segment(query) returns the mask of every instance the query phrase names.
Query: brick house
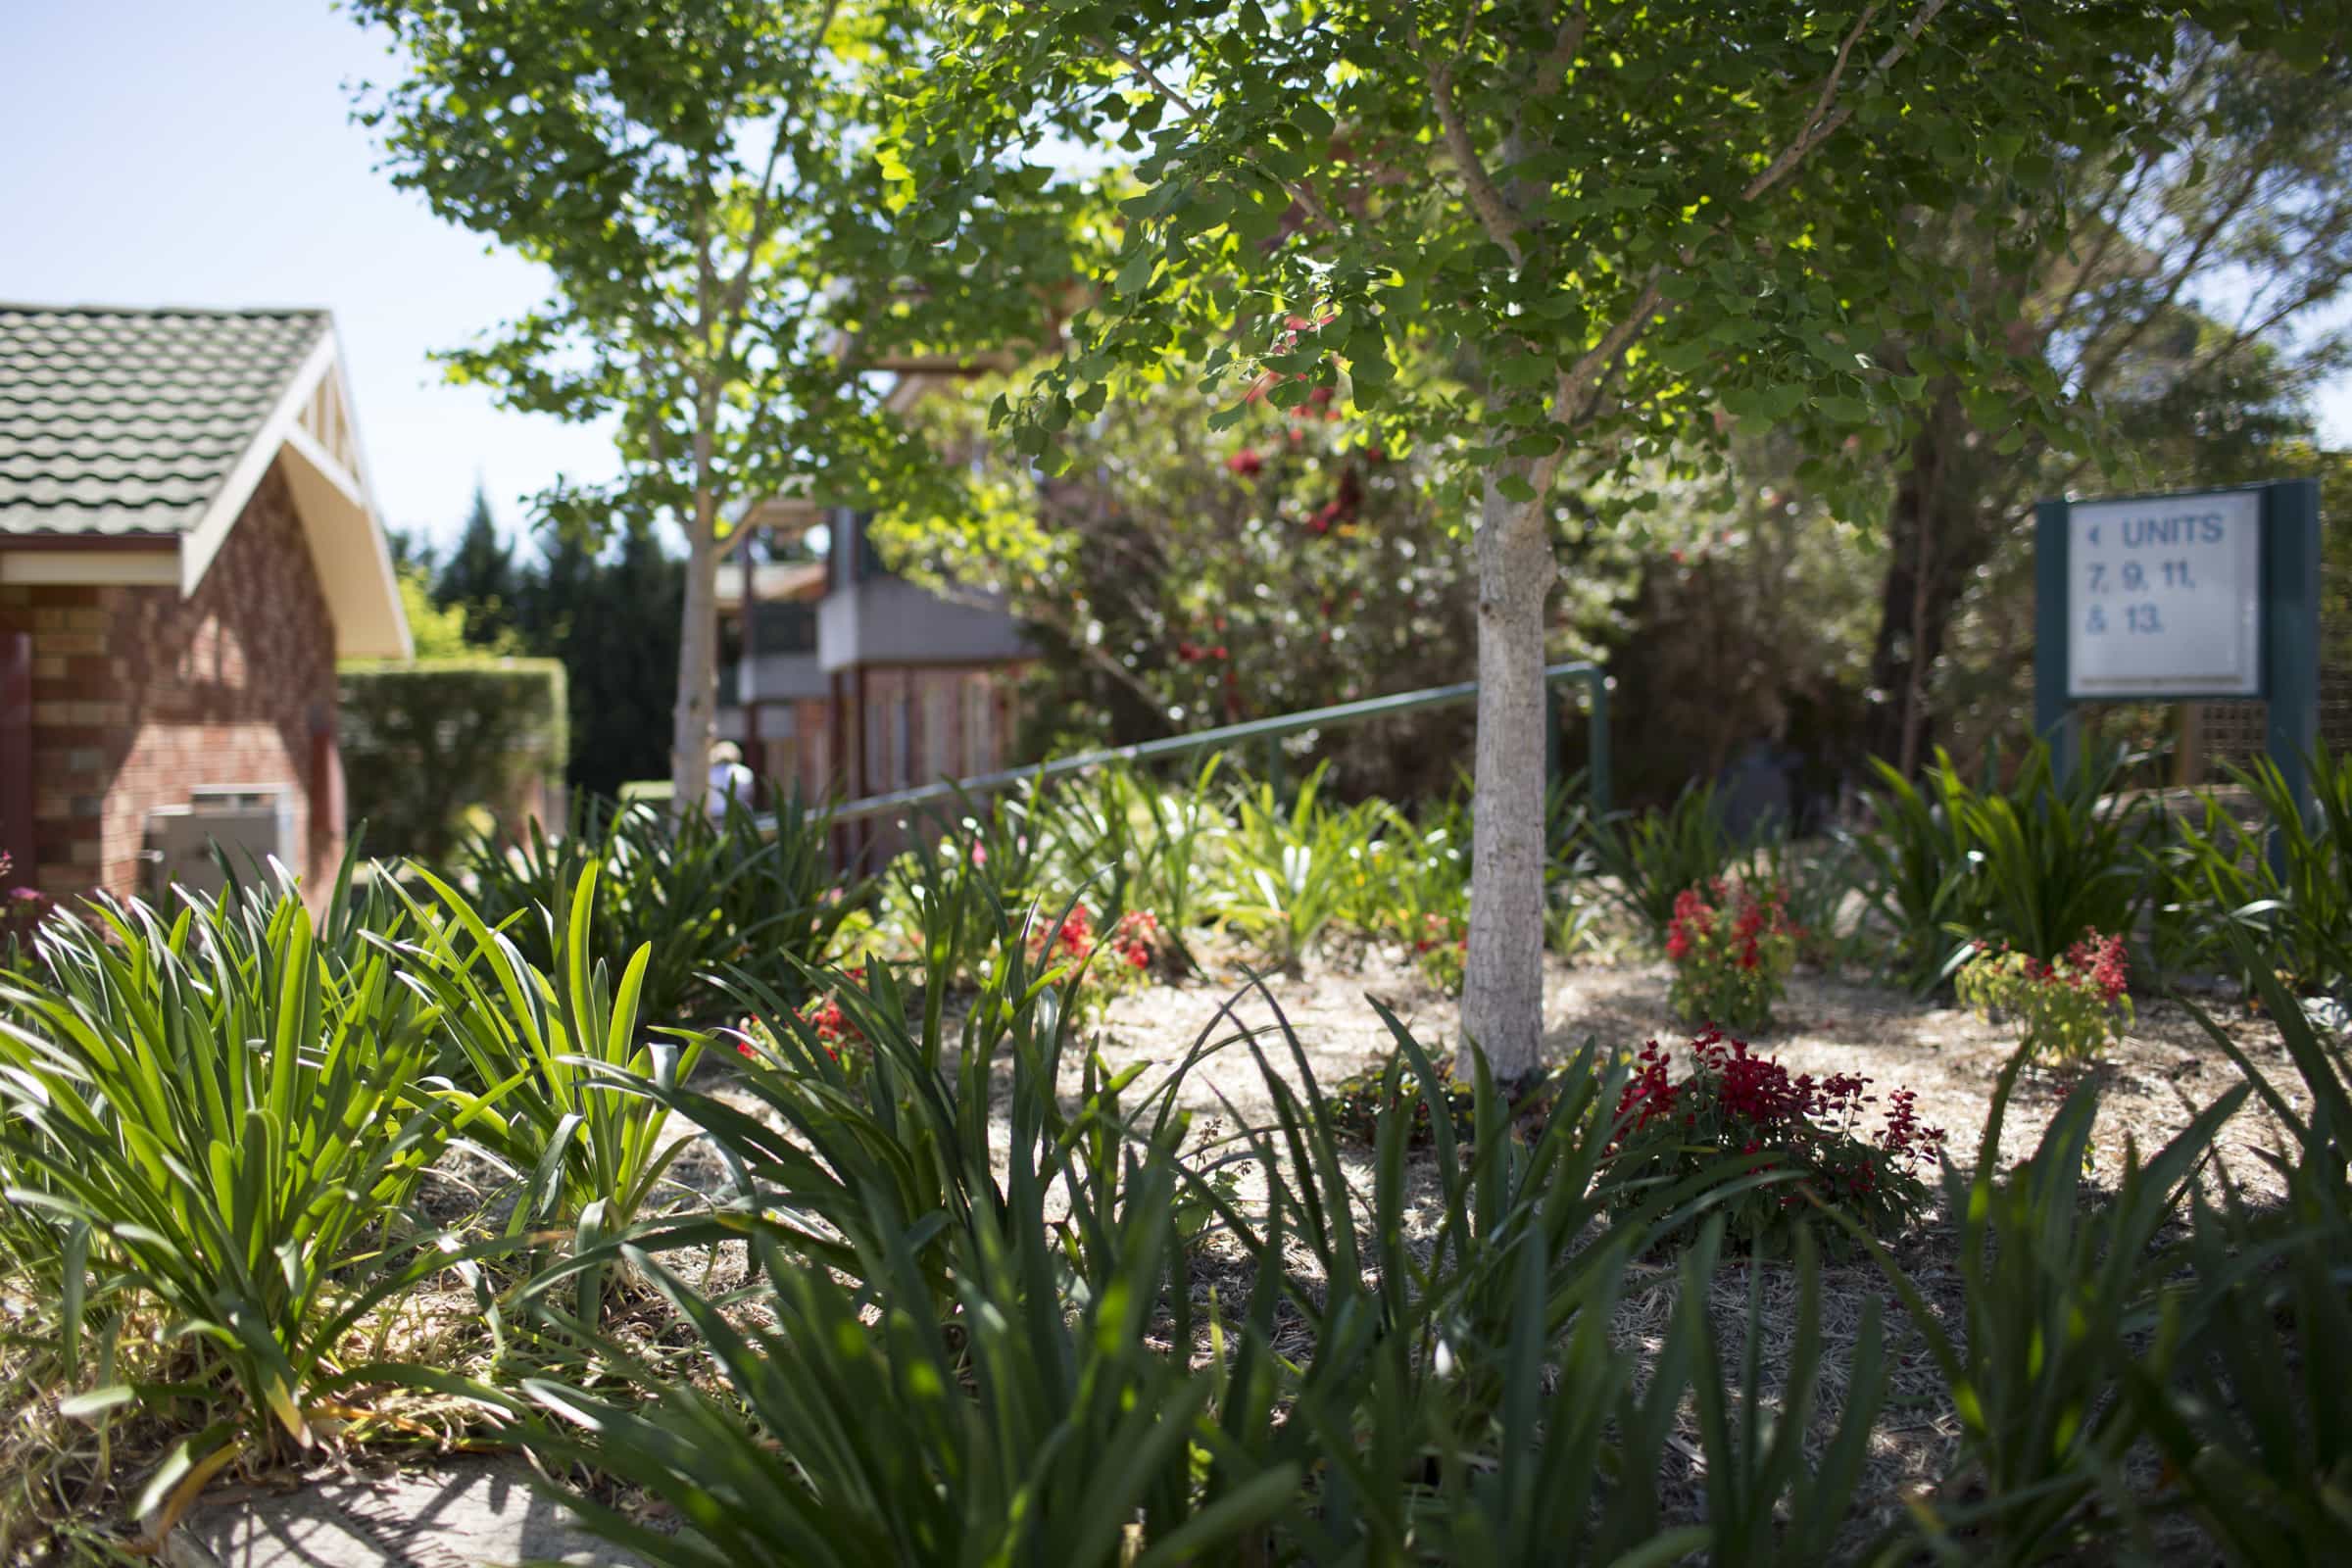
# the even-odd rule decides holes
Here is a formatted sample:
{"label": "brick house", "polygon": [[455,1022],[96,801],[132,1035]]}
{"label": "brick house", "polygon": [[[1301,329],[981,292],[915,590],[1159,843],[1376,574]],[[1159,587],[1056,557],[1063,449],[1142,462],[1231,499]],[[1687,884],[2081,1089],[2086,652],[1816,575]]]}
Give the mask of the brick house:
{"label": "brick house", "polygon": [[268,812],[267,846],[318,887],[343,852],[344,820],[336,730],[336,659],[408,656],[411,644],[386,545],[369,494],[331,318],[323,311],[124,310],[0,305],[0,847],[16,860],[15,878],[53,894],[152,892],[156,846],[176,815],[230,799]]}

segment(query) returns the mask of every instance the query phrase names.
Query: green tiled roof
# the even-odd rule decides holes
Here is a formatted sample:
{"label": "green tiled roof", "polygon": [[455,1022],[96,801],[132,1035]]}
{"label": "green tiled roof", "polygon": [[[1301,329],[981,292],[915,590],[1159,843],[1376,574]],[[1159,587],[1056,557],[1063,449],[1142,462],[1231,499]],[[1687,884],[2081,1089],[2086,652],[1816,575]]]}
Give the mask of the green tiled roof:
{"label": "green tiled roof", "polygon": [[128,310],[0,304],[0,534],[165,534],[192,530],[243,453],[252,445],[289,382],[329,325],[325,311]]}

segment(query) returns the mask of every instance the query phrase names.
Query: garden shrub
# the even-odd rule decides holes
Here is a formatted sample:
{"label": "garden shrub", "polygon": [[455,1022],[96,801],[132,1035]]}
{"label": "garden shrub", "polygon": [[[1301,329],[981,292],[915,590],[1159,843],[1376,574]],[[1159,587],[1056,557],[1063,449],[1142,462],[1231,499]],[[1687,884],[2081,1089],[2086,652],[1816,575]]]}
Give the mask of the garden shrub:
{"label": "garden shrub", "polygon": [[1773,1004],[1783,997],[1797,949],[1798,933],[1787,920],[1785,892],[1775,883],[1760,891],[1744,880],[1728,884],[1720,879],[1678,893],[1667,934],[1667,955],[1674,972],[1669,1001],[1679,1017],[1691,1025],[1712,1024],[1739,1031],[1754,1031],[1769,1026]]}
{"label": "garden shrub", "polygon": [[2147,850],[2161,824],[2150,796],[2125,792],[2130,760],[2113,752],[2101,762],[2085,759],[2069,779],[2058,776],[2048,745],[2037,742],[2029,752],[2010,790],[1968,795],[1960,805],[1977,870],[1973,926],[1960,935],[2003,942],[2048,963],[2056,960],[2091,932],[2132,932],[2148,895]]}
{"label": "garden shrub", "polygon": [[446,861],[464,834],[464,814],[473,807],[486,807],[503,819],[516,822],[532,809],[535,783],[552,787],[563,779],[567,748],[565,673],[557,660],[465,659],[395,664],[352,663],[338,670],[339,736],[351,821],[366,824],[372,847],[438,864]]}
{"label": "garden shrub", "polygon": [[618,804],[588,796],[577,802],[569,834],[551,840],[535,822],[521,843],[501,835],[478,835],[468,842],[466,866],[476,885],[475,905],[488,924],[502,927],[528,962],[552,974],[562,969],[556,954],[569,920],[568,903],[592,862],[598,868],[587,954],[618,975],[642,948],[652,950],[642,1004],[646,1017],[660,1024],[716,1021],[732,1009],[718,982],[736,968],[788,996],[806,990],[805,970],[829,956],[842,926],[867,898],[868,883],[832,870],[828,813],[804,807],[795,791],[777,803],[769,829],[739,801],[715,821],[698,810],[678,817],[654,803]]}
{"label": "garden shrub", "polygon": [[1687,788],[1669,808],[1615,815],[1592,833],[1589,846],[1596,869],[1616,882],[1616,899],[1654,940],[1664,941],[1680,895],[1689,888],[1706,885],[1724,876],[1750,848],[1728,828],[1712,781]]}
{"label": "garden shrub", "polygon": [[520,1187],[506,1226],[510,1236],[540,1226],[575,1228],[585,1237],[627,1228],[648,1205],[684,1141],[666,1134],[664,1113],[632,1087],[679,1081],[691,1073],[703,1043],[698,1034],[642,1025],[652,952],[642,945],[615,970],[597,953],[594,920],[601,866],[592,859],[559,906],[556,946],[546,966],[533,965],[454,888],[429,872],[419,874],[440,902],[437,910],[413,901],[418,936],[399,949],[416,985],[441,1004],[441,1033],[461,1066],[461,1093],[480,1096],[486,1107],[467,1122],[467,1140],[501,1163]]}
{"label": "garden shrub", "polygon": [[2260,816],[2248,825],[2236,821],[2208,795],[2198,815],[2177,820],[2172,840],[2154,861],[2164,886],[2157,926],[2169,966],[2229,964],[2233,931],[2256,934],[2263,964],[2301,992],[2352,989],[2352,758],[2334,758],[2323,744],[2307,764],[2313,808],[2306,819],[2275,763],[2266,758],[2230,774],[2259,805]]}
{"label": "garden shrub", "polygon": [[1065,981],[1065,992],[1079,996],[1088,1010],[1098,1009],[1120,992],[1148,979],[1161,943],[1157,920],[1149,910],[1131,910],[1119,916],[1106,933],[1098,934],[1090,908],[1083,901],[1073,904],[1057,922],[1031,918],[1025,935],[1032,966],[1046,976]]}
{"label": "garden shrub", "polygon": [[1870,899],[1892,937],[1892,968],[1922,994],[1947,980],[1980,940],[2005,943],[2046,962],[2055,960],[2088,931],[2131,932],[2151,888],[2146,861],[2157,824],[2148,800],[2122,794],[2128,764],[2120,753],[2079,766],[2071,778],[2059,777],[2046,743],[2035,742],[2008,789],[1972,787],[1940,748],[1922,789],[1874,758],[1881,788],[1869,797],[1875,828],[1859,841],[1871,864]]}
{"label": "garden shrub", "polygon": [[1943,1149],[1944,1133],[1920,1122],[1911,1091],[1891,1091],[1879,1127],[1865,1126],[1871,1080],[1853,1075],[1792,1075],[1774,1058],[1753,1054],[1743,1042],[1711,1028],[1690,1041],[1690,1070],[1681,1081],[1671,1077],[1671,1053],[1652,1040],[1643,1047],[1617,1100],[1611,1176],[1626,1195],[1643,1195],[1653,1186],[1705,1175],[1733,1158],[1763,1174],[1789,1177],[1738,1192],[1726,1206],[1731,1235],[1750,1245],[1786,1241],[1790,1220],[1809,1209],[1808,1199],[1849,1216],[1872,1236],[1895,1236],[1927,1213],[1933,1196],[1920,1170],[1934,1167]]}
{"label": "garden shrub", "polygon": [[1996,949],[1980,942],[1955,978],[1959,1000],[1988,1020],[2015,1026],[2022,1052],[2071,1067],[2088,1061],[2111,1039],[2120,1043],[2132,1020],[2128,962],[2121,936],[2101,936],[2095,929],[2050,963],[2006,946]]}
{"label": "garden shrub", "polygon": [[153,1313],[156,1342],[192,1347],[195,1360],[162,1390],[116,1384],[84,1394],[76,1407],[96,1415],[141,1398],[195,1408],[199,1425],[157,1473],[141,1511],[183,1475],[206,1476],[248,1451],[265,1466],[284,1444],[310,1446],[318,1403],[343,1370],[346,1334],[376,1304],[452,1260],[403,1216],[417,1183],[468,1107],[418,1090],[435,1060],[439,1009],[397,977],[396,956],[378,945],[325,953],[297,886],[283,875],[271,883],[195,901],[168,927],[146,906],[97,900],[90,920],[60,914],[46,931],[47,973],[0,983],[8,1022],[0,1028],[0,1141],[9,1163],[41,1179],[9,1195],[85,1230],[89,1270]]}
{"label": "garden shrub", "polygon": [[1327,769],[1318,767],[1285,804],[1268,781],[1239,796],[1235,818],[1222,846],[1226,893],[1219,909],[1223,920],[1259,943],[1272,962],[1294,968],[1322,934],[1346,916],[1357,872],[1372,839],[1377,812],[1374,802],[1350,808],[1331,806],[1321,792]]}
{"label": "garden shrub", "polygon": [[1409,1123],[1408,1141],[1415,1146],[1428,1144],[1434,1135],[1431,1123],[1432,1103],[1442,1105],[1457,1140],[1471,1144],[1476,1138],[1474,1082],[1457,1074],[1455,1058],[1447,1054],[1432,1060],[1430,1081],[1425,1087],[1412,1063],[1399,1053],[1393,1051],[1372,1066],[1341,1078],[1330,1088],[1329,1101],[1336,1125],[1358,1142],[1376,1143],[1384,1116],[1403,1116]]}
{"label": "garden shrub", "polygon": [[1871,1251],[1928,1347],[1960,1421],[1961,1444],[1950,1470],[1913,1503],[1922,1543],[1948,1544],[1963,1532],[1977,1560],[2016,1563],[2080,1559],[2133,1526],[2108,1508],[2133,1506],[2128,1488],[2117,1485],[2125,1457],[2148,1432],[2144,1401],[2114,1396],[2138,1380],[2170,1385],[2179,1342],[2175,1319],[2151,1336],[2141,1331],[2171,1315],[2153,1311],[2157,1287],[2180,1267],[2179,1253],[2155,1249],[2156,1239],[2178,1216],[2181,1197],[2223,1123],[2246,1101],[2248,1085],[2233,1086],[2150,1157],[2129,1159],[2104,1202],[2085,1201],[2085,1159],[2097,1107],[2097,1085],[2088,1081],[2064,1098],[2030,1158],[2006,1170],[2000,1156],[2002,1127],[2027,1054],[2020,1052],[2001,1070],[1972,1167],[1941,1169],[1944,1208],[1958,1226],[1960,1312],[1930,1303],[1906,1271],[1857,1223],[1847,1225]]}
{"label": "garden shrub", "polygon": [[[2251,976],[2304,1088],[2300,1105],[2278,1090],[2226,1031],[2198,1012],[2198,1021],[2285,1131],[2290,1146],[2264,1156],[2285,1185],[2283,1204],[2255,1203],[2217,1166],[2218,1196],[2199,1194],[2186,1251],[2187,1274],[2173,1281],[2165,1301],[2181,1327],[2176,1378],[2170,1384],[2127,1364],[2125,1387],[2206,1534],[2236,1561],[2320,1562],[2352,1559],[2352,1427],[2339,1392],[2352,1382],[2352,1064],[2319,1034],[2242,932],[2230,939],[2239,967]],[[2247,1259],[2278,1262],[2248,1274]]]}
{"label": "garden shrub", "polygon": [[1349,851],[1358,867],[1352,922],[1366,935],[1396,941],[1407,949],[1424,978],[1438,990],[1456,994],[1462,985],[1469,916],[1471,819],[1467,801],[1457,794],[1426,809],[1417,818],[1388,802],[1371,803],[1376,836]]}

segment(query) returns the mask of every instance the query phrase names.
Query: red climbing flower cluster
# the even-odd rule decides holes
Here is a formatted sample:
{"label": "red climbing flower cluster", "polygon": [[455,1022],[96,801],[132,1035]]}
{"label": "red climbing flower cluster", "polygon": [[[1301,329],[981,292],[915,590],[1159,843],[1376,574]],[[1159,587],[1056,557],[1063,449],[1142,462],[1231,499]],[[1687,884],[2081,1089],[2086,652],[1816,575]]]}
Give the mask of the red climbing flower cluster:
{"label": "red climbing flower cluster", "polygon": [[2129,995],[2129,966],[2122,936],[2102,936],[2096,929],[2087,931],[2053,963],[2004,946],[1995,950],[1982,940],[1955,979],[1960,1000],[1988,1019],[2016,1025],[2022,1048],[2071,1066],[2091,1058],[2109,1039],[2121,1041],[2134,1014]]}
{"label": "red climbing flower cluster", "polygon": [[1718,879],[1678,893],[1667,934],[1667,954],[1676,968],[1671,999],[1680,1016],[1690,1023],[1718,1023],[1737,1029],[1757,1029],[1769,1023],[1772,1004],[1785,993],[1787,976],[1794,961],[1799,931],[1787,920],[1785,893],[1777,885],[1761,890]]}
{"label": "red climbing flower cluster", "polygon": [[1930,1200],[1922,1170],[1932,1170],[1944,1147],[1943,1131],[1921,1123],[1912,1092],[1892,1090],[1876,1131],[1865,1127],[1881,1098],[1870,1092],[1871,1080],[1850,1074],[1790,1074],[1777,1059],[1752,1053],[1745,1043],[1711,1027],[1690,1042],[1690,1072],[1679,1081],[1673,1077],[1671,1053],[1653,1039],[1637,1055],[1616,1106],[1616,1135],[1609,1149],[1613,1172],[1628,1181],[1628,1201],[1654,1189],[1645,1179],[1680,1180],[1730,1156],[1761,1156],[1754,1168],[1794,1173],[1794,1179],[1745,1193],[1731,1206],[1733,1229],[1751,1240],[1812,1198],[1845,1208],[1881,1234],[1903,1228],[1918,1217]]}
{"label": "red climbing flower cluster", "polygon": [[1255,477],[1263,467],[1262,460],[1254,449],[1245,448],[1227,458],[1225,464],[1228,471],[1243,477]]}

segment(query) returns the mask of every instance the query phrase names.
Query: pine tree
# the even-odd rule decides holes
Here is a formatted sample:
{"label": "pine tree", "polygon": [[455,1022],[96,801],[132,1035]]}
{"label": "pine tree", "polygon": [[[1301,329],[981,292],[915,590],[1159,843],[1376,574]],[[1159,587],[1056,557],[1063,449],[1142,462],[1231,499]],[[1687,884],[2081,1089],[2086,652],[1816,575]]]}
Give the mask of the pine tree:
{"label": "pine tree", "polygon": [[501,633],[514,625],[515,565],[511,545],[500,535],[482,485],[477,481],[469,516],[457,548],[441,566],[434,585],[433,600],[439,609],[463,608],[467,643],[487,646],[497,643]]}

